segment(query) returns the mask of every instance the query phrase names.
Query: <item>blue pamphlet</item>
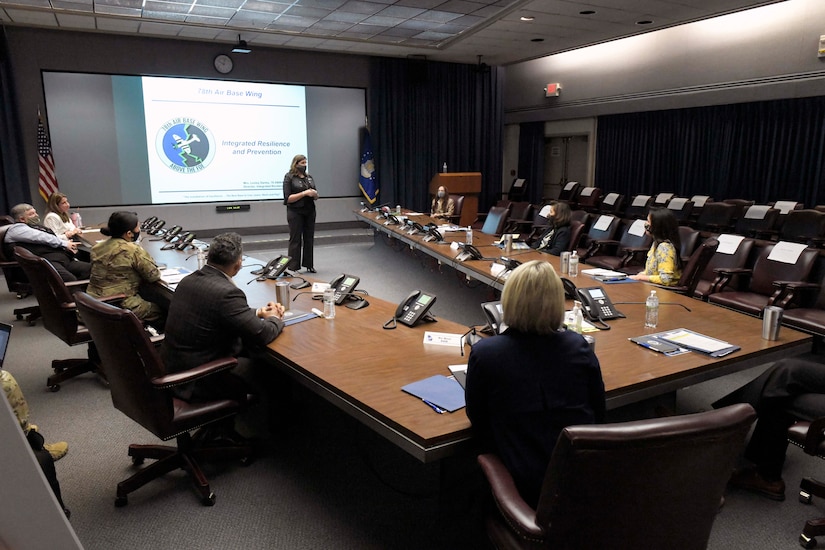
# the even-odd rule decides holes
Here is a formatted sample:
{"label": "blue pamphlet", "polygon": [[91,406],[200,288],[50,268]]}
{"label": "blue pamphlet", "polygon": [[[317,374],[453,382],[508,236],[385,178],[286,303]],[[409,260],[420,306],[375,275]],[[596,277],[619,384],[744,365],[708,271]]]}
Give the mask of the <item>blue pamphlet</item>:
{"label": "blue pamphlet", "polygon": [[449,412],[453,412],[465,406],[465,392],[461,385],[453,378],[449,378],[442,375],[434,375],[434,376],[402,386],[402,390],[425,401],[433,404]]}

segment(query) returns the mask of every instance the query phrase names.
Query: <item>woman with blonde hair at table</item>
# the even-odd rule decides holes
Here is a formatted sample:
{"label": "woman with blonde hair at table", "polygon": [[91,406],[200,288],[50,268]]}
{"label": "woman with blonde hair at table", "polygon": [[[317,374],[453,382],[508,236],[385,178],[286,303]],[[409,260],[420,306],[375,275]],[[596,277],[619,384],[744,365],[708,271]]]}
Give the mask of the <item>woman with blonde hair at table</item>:
{"label": "woman with blonde hair at table", "polygon": [[580,334],[562,329],[565,307],[562,283],[551,264],[543,261],[530,261],[517,267],[506,281],[502,295],[503,323],[507,328],[502,334],[481,340],[473,345],[469,360],[466,383],[466,410],[482,452],[492,452],[498,455],[513,477],[521,495],[529,505],[536,505],[547,466],[560,432],[569,425],[603,422],[606,408],[604,387],[599,362],[587,341]]}

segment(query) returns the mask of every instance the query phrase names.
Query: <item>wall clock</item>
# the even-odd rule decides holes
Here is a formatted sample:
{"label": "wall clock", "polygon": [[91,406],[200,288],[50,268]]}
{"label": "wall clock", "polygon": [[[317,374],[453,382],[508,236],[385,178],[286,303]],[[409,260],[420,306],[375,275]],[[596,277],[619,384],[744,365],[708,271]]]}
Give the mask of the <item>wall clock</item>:
{"label": "wall clock", "polygon": [[215,57],[213,63],[215,68],[218,72],[223,74],[227,74],[233,70],[234,63],[231,57],[224,54],[220,54]]}

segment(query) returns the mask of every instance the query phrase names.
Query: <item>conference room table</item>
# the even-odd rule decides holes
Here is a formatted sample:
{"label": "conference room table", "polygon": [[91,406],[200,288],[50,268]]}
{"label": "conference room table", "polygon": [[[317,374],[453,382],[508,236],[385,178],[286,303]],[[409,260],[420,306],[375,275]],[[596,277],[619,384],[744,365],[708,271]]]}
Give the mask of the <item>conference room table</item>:
{"label": "conference room table", "polygon": [[[580,272],[591,267],[580,263],[578,276],[569,278],[578,287],[600,286],[626,317],[607,321],[610,329],[588,333],[595,338],[595,351],[600,362],[606,389],[608,410],[676,391],[681,388],[761,364],[810,350],[812,338],[806,334],[783,326],[776,342],[761,338],[762,323],[760,319],[685,296],[645,282],[630,281],[604,283]],[[474,231],[473,243],[486,259],[459,261],[459,250],[450,245],[454,242],[465,242],[465,230],[442,232],[445,243],[426,242],[422,233],[410,234],[408,226],[403,225],[404,217],[424,225],[431,222],[441,226],[443,222],[421,214],[402,212],[401,225],[389,224],[378,212],[355,212],[356,219],[363,221],[390,240],[395,240],[429,255],[437,261],[501,291],[506,280],[506,273],[493,270],[493,264],[505,254],[496,244],[498,237]],[[721,358],[715,358],[696,352],[673,356],[665,356],[631,342],[630,338],[683,328],[739,346],[739,350]],[[654,329],[644,328],[645,300],[654,288],[660,300],[658,327]],[[550,262],[560,274],[560,258],[530,249],[512,251],[506,257],[523,262],[535,259]],[[573,306],[568,300],[568,310]]]}
{"label": "conference room table", "polygon": [[[448,365],[465,364],[471,349],[424,343],[427,331],[462,335],[469,327],[444,319],[411,327],[399,323],[395,330],[385,330],[382,325],[394,316],[397,304],[368,295],[369,306],[358,310],[337,306],[335,319],[314,318],[288,326],[266,349],[270,364],[422,462],[437,461],[470,446],[470,424],[464,409],[440,415],[421,400],[400,390],[404,385],[439,374],[449,376]],[[593,334],[607,392],[608,408],[612,409],[673,392],[677,389],[809,349],[811,340],[808,335],[783,328],[777,341],[762,340],[760,320],[662,290],[658,331],[682,326],[739,345],[742,349],[718,360],[696,352],[668,358],[629,342],[627,338],[644,334],[644,299],[652,287],[642,282],[611,285],[607,291],[628,318],[610,321],[611,329]],[[441,262],[459,265],[467,275],[497,287],[504,283],[490,273],[490,261],[456,262],[450,246],[424,243],[414,236],[404,237],[389,226],[380,225],[384,232],[428,251]],[[261,266],[261,262],[245,256],[243,270],[233,279],[246,293],[252,308],[276,299],[275,280],[258,281],[251,271]],[[165,243],[146,235],[141,242],[159,264],[195,270],[198,263],[193,251],[162,250]],[[291,290],[290,309],[306,312],[321,305],[308,290]],[[481,235],[477,236],[479,248],[492,256],[494,247]],[[593,281],[580,274],[575,283],[587,287]],[[688,312],[679,306],[670,306],[670,302],[683,304],[692,311]],[[542,255],[543,259],[557,262],[558,258]]]}

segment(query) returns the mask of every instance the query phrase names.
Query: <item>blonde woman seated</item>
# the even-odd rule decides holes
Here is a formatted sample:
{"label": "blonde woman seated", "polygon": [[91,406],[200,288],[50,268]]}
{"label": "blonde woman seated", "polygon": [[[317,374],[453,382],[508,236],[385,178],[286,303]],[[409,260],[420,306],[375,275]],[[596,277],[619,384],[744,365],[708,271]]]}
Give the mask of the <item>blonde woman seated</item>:
{"label": "blonde woman seated", "polygon": [[580,334],[562,329],[565,305],[562,283],[550,263],[540,261],[530,261],[516,268],[506,282],[502,293],[503,321],[508,327],[503,334],[484,339],[473,345],[469,360],[466,385],[466,411],[483,452],[493,452],[499,456],[513,477],[521,496],[532,506],[536,506],[547,466],[561,430],[568,425],[602,423],[605,413],[605,393],[599,362],[589,345]]}
{"label": "blonde woman seated", "polygon": [[73,237],[82,233],[81,229],[75,226],[68,213],[70,208],[70,204],[66,195],[62,193],[56,192],[49,197],[47,204],[47,212],[43,220],[43,224],[50,229],[59,237],[64,240],[72,240]]}
{"label": "blonde woman seated", "polygon": [[663,208],[650,209],[645,226],[646,230],[653,238],[653,242],[647,255],[645,270],[631,277],[632,279],[649,282],[665,286],[677,285],[681,277],[682,265],[680,254],[681,247],[678,222],[671,210]]}
{"label": "blonde woman seated", "polygon": [[449,194],[445,186],[440,186],[437,191],[436,197],[434,197],[431,206],[431,217],[436,218],[442,218],[447,219],[454,215],[455,203],[453,199],[449,197]]}

